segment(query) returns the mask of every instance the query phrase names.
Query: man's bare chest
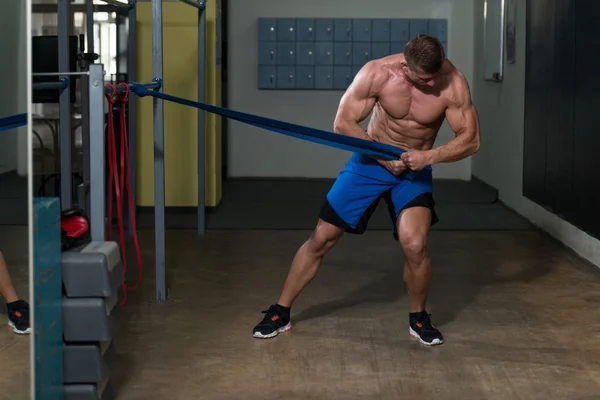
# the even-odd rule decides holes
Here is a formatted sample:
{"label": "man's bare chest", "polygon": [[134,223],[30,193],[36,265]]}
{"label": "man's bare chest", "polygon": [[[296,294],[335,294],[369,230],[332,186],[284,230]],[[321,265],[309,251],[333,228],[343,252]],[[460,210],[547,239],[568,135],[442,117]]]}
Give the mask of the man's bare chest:
{"label": "man's bare chest", "polygon": [[430,94],[415,90],[408,92],[405,90],[392,90],[395,88],[387,88],[388,90],[382,92],[378,100],[380,106],[391,119],[398,120],[406,120],[413,121],[421,125],[426,126],[437,125],[438,122],[443,119],[447,105],[444,97],[439,94]]}

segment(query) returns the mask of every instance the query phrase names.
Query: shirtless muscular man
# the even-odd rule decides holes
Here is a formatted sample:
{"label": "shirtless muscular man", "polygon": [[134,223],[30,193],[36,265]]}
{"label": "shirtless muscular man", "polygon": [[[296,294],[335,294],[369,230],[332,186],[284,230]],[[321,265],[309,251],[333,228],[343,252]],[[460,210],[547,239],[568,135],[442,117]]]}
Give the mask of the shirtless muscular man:
{"label": "shirtless muscular man", "polygon": [[[437,222],[432,193],[432,178],[431,165],[464,159],[478,151],[480,145],[479,118],[471,99],[469,87],[462,73],[446,58],[442,44],[434,36],[420,35],[408,42],[403,53],[371,61],[361,69],[341,100],[334,124],[334,132],[397,146],[407,150],[398,160],[389,161],[357,153],[353,154],[329,192],[320,213],[316,229],[296,253],[278,301],[267,310],[263,319],[252,331],[255,338],[270,338],[291,329],[290,307],[305,286],[315,277],[324,257],[346,232],[361,234],[380,199],[385,199],[391,214],[394,238],[398,239],[405,256],[404,277],[410,301],[409,333],[426,345],[443,344],[443,336],[431,322],[425,306],[431,279],[431,261],[427,252],[427,236],[431,225]],[[456,136],[445,145],[433,148],[434,141],[445,118]],[[367,132],[358,124],[372,113]],[[420,171],[411,181],[405,177],[407,170]]]}

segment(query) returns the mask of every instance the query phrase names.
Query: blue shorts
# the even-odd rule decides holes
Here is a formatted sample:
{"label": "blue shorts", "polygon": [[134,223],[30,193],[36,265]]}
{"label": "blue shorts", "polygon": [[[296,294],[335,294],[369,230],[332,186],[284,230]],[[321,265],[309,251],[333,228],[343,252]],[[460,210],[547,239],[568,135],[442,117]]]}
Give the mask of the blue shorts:
{"label": "blue shorts", "polygon": [[432,170],[430,166],[421,171],[413,180],[405,179],[405,173],[397,176],[391,173],[374,159],[359,153],[354,153],[341,172],[327,195],[326,200],[322,207],[319,217],[323,220],[341,228],[350,233],[361,234],[366,230],[369,219],[376,208],[381,198],[385,199],[391,220],[392,231],[397,240],[396,223],[401,211],[410,207],[426,207],[431,209],[432,215],[432,225],[439,221],[434,210],[435,205],[432,193]]}

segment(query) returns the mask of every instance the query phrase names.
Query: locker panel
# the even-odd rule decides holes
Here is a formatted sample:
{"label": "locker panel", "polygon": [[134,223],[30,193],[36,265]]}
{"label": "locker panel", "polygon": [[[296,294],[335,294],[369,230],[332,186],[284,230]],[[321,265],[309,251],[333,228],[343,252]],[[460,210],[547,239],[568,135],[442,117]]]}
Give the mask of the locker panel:
{"label": "locker panel", "polygon": [[334,40],[337,42],[350,42],[353,40],[352,23],[352,19],[336,19],[334,22]]}
{"label": "locker panel", "polygon": [[296,84],[295,89],[313,89],[315,85],[315,76],[314,67],[310,66],[298,66],[295,68],[296,78]]}
{"label": "locker panel", "polygon": [[259,18],[258,23],[258,40],[263,41],[277,41],[277,20],[274,18]]}
{"label": "locker panel", "polygon": [[334,65],[352,65],[352,43],[346,42],[338,42],[334,44]]}
{"label": "locker panel", "polygon": [[258,45],[259,56],[258,57],[259,61],[259,65],[276,65],[277,61],[277,42],[269,42],[261,41]]}
{"label": "locker panel", "polygon": [[333,89],[333,66],[315,66],[315,89]]}
{"label": "locker panel", "polygon": [[301,41],[309,42],[311,41],[315,41],[316,37],[315,18],[298,18],[296,21],[296,40]]}
{"label": "locker panel", "polygon": [[296,65],[315,65],[315,42],[296,42]]}
{"label": "locker panel", "polygon": [[291,66],[278,66],[277,69],[277,89],[291,89],[295,88],[295,67]]}
{"label": "locker panel", "polygon": [[316,65],[333,65],[333,42],[315,42],[316,58]]}
{"label": "locker panel", "polygon": [[296,20],[292,18],[282,18],[277,20],[277,41],[280,42],[284,41],[291,42],[296,41]]}
{"label": "locker panel", "polygon": [[371,23],[372,25],[372,41],[377,42],[389,42],[391,39],[391,19],[373,19]]}
{"label": "locker panel", "polygon": [[428,34],[428,20],[426,19],[411,19],[410,22],[410,36],[409,40],[420,34]]}
{"label": "locker panel", "polygon": [[430,19],[428,22],[428,30],[429,34],[434,36],[442,42],[447,42],[447,19]]}
{"label": "locker panel", "polygon": [[354,19],[352,22],[352,38],[353,42],[370,42],[372,37],[371,32],[371,19]]}
{"label": "locker panel", "polygon": [[277,65],[294,65],[296,62],[296,46],[294,42],[277,42]]}
{"label": "locker panel", "polygon": [[391,54],[390,51],[391,47],[389,42],[373,42],[371,45],[371,49],[372,59],[377,59],[389,56]]}
{"label": "locker panel", "polygon": [[316,36],[316,41],[320,41],[331,42],[334,40],[334,19],[319,18],[315,20]]}
{"label": "locker panel", "polygon": [[391,54],[396,54],[403,53],[407,42],[391,42],[390,45],[390,50]]}
{"label": "locker panel", "polygon": [[259,89],[275,89],[276,87],[277,79],[276,66],[258,66],[258,85]]}
{"label": "locker panel", "polygon": [[352,72],[352,67],[348,66],[335,66],[333,73],[334,78],[333,81],[333,89],[341,89],[346,90],[351,83],[353,79]]}
{"label": "locker panel", "polygon": [[391,35],[391,42],[406,42],[409,40],[410,32],[410,24],[408,19],[395,19],[391,21],[390,25]]}
{"label": "locker panel", "polygon": [[363,65],[372,59],[371,52],[371,43],[358,43],[354,42],[353,45],[353,65]]}

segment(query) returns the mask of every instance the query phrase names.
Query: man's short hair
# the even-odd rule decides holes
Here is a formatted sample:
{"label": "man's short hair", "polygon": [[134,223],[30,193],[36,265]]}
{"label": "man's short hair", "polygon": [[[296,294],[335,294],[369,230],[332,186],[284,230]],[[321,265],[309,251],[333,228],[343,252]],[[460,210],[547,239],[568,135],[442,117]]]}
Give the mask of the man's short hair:
{"label": "man's short hair", "polygon": [[413,68],[419,67],[426,73],[434,74],[440,70],[445,60],[445,52],[442,44],[436,37],[429,35],[417,35],[406,44],[404,52],[405,59],[410,67]]}

